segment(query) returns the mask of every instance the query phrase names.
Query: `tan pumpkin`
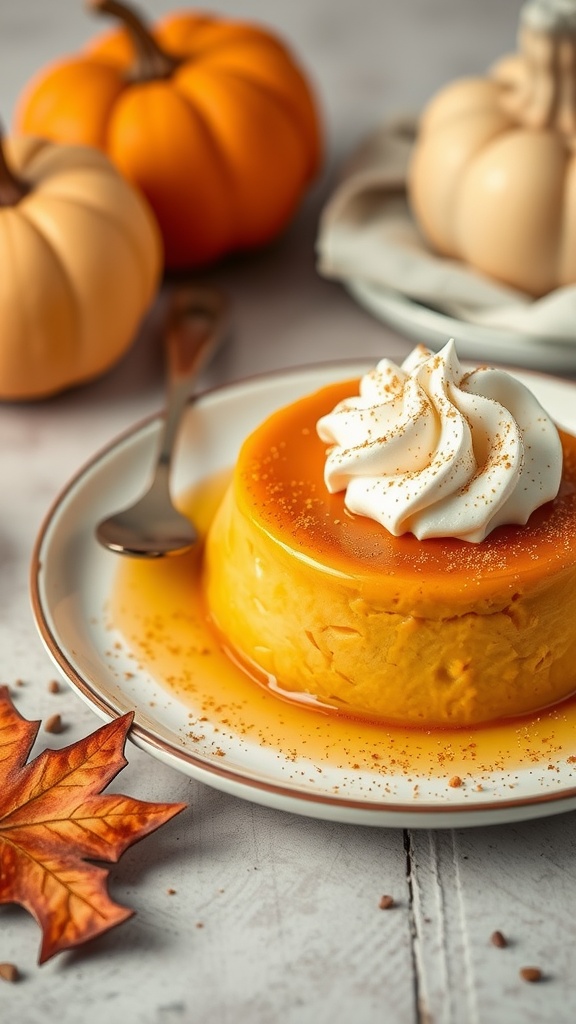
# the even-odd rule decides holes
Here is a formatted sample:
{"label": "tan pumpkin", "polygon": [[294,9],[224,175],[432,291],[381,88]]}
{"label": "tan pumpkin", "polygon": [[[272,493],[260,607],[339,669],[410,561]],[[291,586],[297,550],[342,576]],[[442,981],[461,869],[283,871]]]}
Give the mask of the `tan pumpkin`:
{"label": "tan pumpkin", "polygon": [[101,153],[89,147],[61,145],[26,136],[0,139],[0,398],[13,400],[41,398],[99,376],[115,364],[131,344],[140,322],[155,293],[162,267],[162,248],[158,226],[145,201]]}
{"label": "tan pumpkin", "polygon": [[554,4],[531,1],[521,11],[518,53],[502,59],[485,78],[467,78],[450,83],[433,98],[422,114],[408,172],[408,196],[414,216],[428,244],[441,255],[464,261],[477,270],[534,296],[539,296],[576,281],[576,9],[567,17],[561,3],[554,18]]}

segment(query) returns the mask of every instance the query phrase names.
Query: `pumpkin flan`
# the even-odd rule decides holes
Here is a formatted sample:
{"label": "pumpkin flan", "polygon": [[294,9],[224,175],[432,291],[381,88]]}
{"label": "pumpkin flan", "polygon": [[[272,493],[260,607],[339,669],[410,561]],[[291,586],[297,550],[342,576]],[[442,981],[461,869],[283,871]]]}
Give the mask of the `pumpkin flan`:
{"label": "pumpkin flan", "polygon": [[[373,394],[354,401],[364,382],[336,382],[274,413],[243,442],[230,484],[206,538],[204,585],[209,614],[228,652],[258,681],[283,695],[351,716],[422,727],[465,726],[538,711],[572,694],[576,684],[576,438],[556,427],[523,385],[513,379],[510,416],[506,411],[507,375],[500,371],[461,372],[452,348],[434,355],[419,347],[410,367],[380,366],[379,395],[396,402],[395,418],[404,421],[401,431],[392,424],[392,409],[376,416]],[[409,445],[392,450],[407,426],[413,435]],[[339,418],[350,441],[348,448],[337,439]]]}

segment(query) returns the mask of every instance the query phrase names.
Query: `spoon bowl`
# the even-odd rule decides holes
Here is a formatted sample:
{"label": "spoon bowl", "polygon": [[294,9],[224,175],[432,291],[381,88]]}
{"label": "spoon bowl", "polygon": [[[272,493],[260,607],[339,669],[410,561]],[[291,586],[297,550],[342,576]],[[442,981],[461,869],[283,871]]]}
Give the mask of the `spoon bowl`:
{"label": "spoon bowl", "polygon": [[97,525],[96,534],[98,541],[107,548],[118,553],[138,557],[154,558],[183,553],[193,547],[198,538],[197,530],[191,520],[178,511],[172,504],[168,504],[162,491],[153,485],[150,490],[141,496],[135,504],[114,514]]}
{"label": "spoon bowl", "polygon": [[135,557],[155,558],[187,552],[197,542],[198,534],[193,523],[174,507],[170,490],[170,474],[173,451],[183,414],[191,399],[191,385],[222,339],[228,322],[228,305],[222,293],[215,288],[200,285],[175,290],[171,297],[164,334],[168,381],[168,393],[158,452],[151,481],[147,489],[135,503],[99,522],[96,528],[96,537],[100,544],[114,552]]}

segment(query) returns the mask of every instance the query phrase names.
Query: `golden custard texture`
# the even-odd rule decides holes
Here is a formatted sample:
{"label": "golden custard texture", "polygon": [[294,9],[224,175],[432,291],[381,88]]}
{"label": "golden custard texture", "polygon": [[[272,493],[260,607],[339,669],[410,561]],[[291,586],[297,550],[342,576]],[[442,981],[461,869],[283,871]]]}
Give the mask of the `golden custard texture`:
{"label": "golden custard texture", "polygon": [[329,495],[323,480],[326,446],[316,435],[316,421],[357,388],[357,381],[332,385],[275,413],[248,437],[240,452],[233,478],[209,531],[206,543],[204,585],[209,612],[227,650],[257,679],[290,696],[314,700],[351,715],[421,726],[463,726],[531,712],[553,704],[576,690],[576,438],[561,432],[564,455],[563,479],[558,498],[534,512],[526,526],[499,527],[480,545],[445,538],[419,541],[411,534],[396,538],[374,521],[346,512],[343,493]]}

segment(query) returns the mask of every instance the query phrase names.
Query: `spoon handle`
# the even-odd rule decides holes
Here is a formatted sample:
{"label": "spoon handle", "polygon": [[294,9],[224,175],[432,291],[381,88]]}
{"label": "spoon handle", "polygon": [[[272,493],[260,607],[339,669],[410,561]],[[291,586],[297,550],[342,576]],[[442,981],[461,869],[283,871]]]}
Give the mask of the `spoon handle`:
{"label": "spoon handle", "polygon": [[158,456],[158,466],[169,470],[173,449],[181,419],[190,395],[191,385],[220,342],[228,321],[228,304],[222,292],[210,286],[195,285],[175,290],[170,298],[165,333],[165,345],[167,368],[167,400]]}

